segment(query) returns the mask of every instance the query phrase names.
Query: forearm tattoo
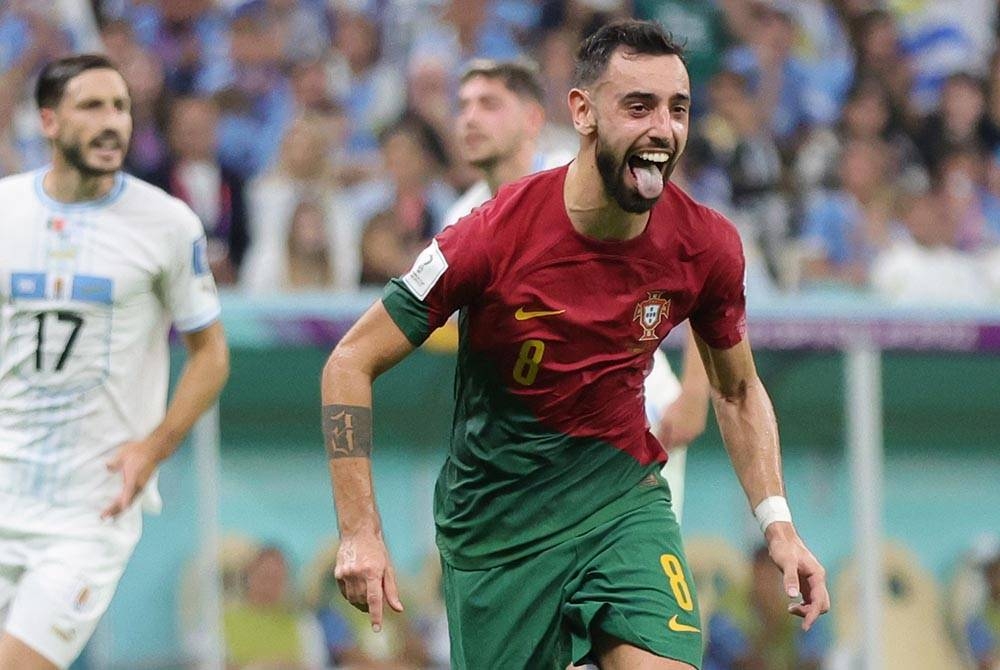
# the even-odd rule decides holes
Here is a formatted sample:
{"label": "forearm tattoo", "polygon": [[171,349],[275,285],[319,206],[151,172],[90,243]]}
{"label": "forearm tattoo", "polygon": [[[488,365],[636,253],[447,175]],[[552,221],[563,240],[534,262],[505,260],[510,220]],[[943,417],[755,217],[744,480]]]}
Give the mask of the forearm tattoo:
{"label": "forearm tattoo", "polygon": [[332,404],[323,406],[323,431],[327,454],[329,459],[348,457],[370,457],[372,448],[372,428],[371,407]]}

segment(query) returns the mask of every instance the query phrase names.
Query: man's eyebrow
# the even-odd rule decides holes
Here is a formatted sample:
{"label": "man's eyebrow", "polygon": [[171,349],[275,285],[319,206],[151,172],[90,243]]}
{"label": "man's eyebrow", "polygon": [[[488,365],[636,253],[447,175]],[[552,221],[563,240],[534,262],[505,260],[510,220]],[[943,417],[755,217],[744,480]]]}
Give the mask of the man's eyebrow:
{"label": "man's eyebrow", "polygon": [[630,102],[635,101],[635,102],[654,103],[661,99],[655,94],[642,91],[631,91],[622,96],[622,101]]}
{"label": "man's eyebrow", "polygon": [[[660,97],[653,93],[642,91],[632,91],[623,95],[621,99],[624,102],[642,102],[648,104],[654,104],[660,101]],[[670,96],[670,102],[675,103],[688,103],[692,100],[690,94],[685,91],[680,91]]]}

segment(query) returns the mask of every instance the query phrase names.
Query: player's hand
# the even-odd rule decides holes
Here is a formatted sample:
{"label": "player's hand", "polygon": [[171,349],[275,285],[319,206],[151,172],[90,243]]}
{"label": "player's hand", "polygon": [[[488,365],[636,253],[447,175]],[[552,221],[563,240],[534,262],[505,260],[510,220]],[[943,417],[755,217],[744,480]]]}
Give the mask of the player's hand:
{"label": "player's hand", "polygon": [[789,612],[804,619],[802,626],[803,630],[809,630],[818,617],[830,609],[830,599],[825,580],[825,570],[801,540],[791,523],[783,522],[776,522],[769,525],[765,533],[770,556],[782,573],[785,593],[792,601],[788,608]]}
{"label": "player's hand", "polygon": [[109,506],[102,511],[101,515],[102,519],[114,518],[129,508],[138,494],[142,491],[159,462],[155,455],[156,451],[148,441],[137,441],[123,444],[115,455],[107,464],[108,470],[112,472],[120,472],[122,476],[122,488],[119,494]]}
{"label": "player's hand", "polygon": [[399,598],[396,576],[384,543],[381,537],[370,532],[366,532],[342,538],[338,551],[334,574],[341,592],[350,603],[362,611],[369,613],[373,631],[380,632],[382,624],[383,600],[395,611],[402,612],[403,606]]}

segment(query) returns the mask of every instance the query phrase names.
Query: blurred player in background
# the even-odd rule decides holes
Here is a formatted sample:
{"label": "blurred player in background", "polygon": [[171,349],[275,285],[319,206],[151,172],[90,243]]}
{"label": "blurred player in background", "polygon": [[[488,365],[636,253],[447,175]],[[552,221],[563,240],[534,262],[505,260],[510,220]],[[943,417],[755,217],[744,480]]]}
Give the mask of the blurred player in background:
{"label": "blurred player in background", "polygon": [[[446,215],[442,228],[453,224],[496,195],[500,187],[532,173],[566,164],[574,157],[568,152],[554,152],[547,155],[538,153],[538,139],[545,123],[544,92],[535,67],[530,62],[477,60],[470,64],[460,79],[458,116],[456,120],[456,133],[463,159],[481,171],[485,177],[462,194]],[[704,431],[708,412],[709,383],[692,337],[686,339],[683,367],[683,380],[678,380],[670,367],[667,357],[658,349],[654,352],[653,365],[644,385],[647,417],[654,432],[671,456],[661,472],[669,484],[672,508],[679,523],[682,519],[686,446]]]}
{"label": "blurred player in background", "polygon": [[701,666],[702,641],[697,604],[666,485],[658,474],[666,454],[648,431],[641,390],[652,353],[672,327],[689,317],[712,384],[715,412],[735,469],[762,527],[771,557],[781,570],[790,612],[803,617],[806,629],[830,606],[823,569],[799,538],[785,500],[775,419],[745,336],[744,260],[737,231],[721,215],[695,203],[668,181],[687,141],[690,85],[679,46],[654,23],[627,21],[604,25],[581,45],[569,105],[581,145],[574,163],[520,180],[439,236],[342,339],[323,369],[323,422],[341,538],[335,574],[344,596],[381,627],[384,603],[401,612],[395,573],[384,542],[372,484],[372,381],[419,345],[457,309],[461,309],[456,411],[449,455],[437,482],[435,513],[454,668],[555,668],[593,658],[606,670],[676,670]]}
{"label": "blurred player in background", "polygon": [[543,104],[544,95],[535,66],[527,61],[498,61],[479,59],[471,62],[460,78],[459,111],[456,121],[456,134],[462,158],[483,173],[483,179],[466,190],[445,215],[441,228],[451,225],[494,196],[502,186],[532,173],[566,164],[574,157],[569,150],[543,154],[538,151],[538,141],[546,122]]}
{"label": "blurred player in background", "polygon": [[[52,164],[45,169],[0,180],[0,423],[0,670],[43,670],[67,667],[78,656],[108,605],[141,531],[141,507],[156,510],[160,504],[155,484],[156,466],[172,454],[199,416],[216,400],[228,374],[228,350],[219,320],[219,301],[207,262],[204,231],[197,216],[180,201],[120,171],[131,135],[130,95],[124,80],[108,59],[99,55],[78,55],[51,62],[41,72],[35,93],[43,130],[52,147]],[[189,355],[168,409],[166,403],[169,368],[168,334],[172,323],[180,333]]]}

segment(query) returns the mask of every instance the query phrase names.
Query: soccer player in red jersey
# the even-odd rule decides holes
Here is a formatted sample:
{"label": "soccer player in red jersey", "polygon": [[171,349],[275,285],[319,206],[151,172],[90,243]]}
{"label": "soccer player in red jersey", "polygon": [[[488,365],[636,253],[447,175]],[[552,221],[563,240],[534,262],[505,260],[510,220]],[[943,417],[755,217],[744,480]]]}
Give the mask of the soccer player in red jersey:
{"label": "soccer player in red jersey", "polygon": [[501,189],[497,197],[436,237],[407,274],[389,283],[382,299],[364,314],[333,351],[323,372],[323,422],[341,538],[335,575],[347,600],[370,613],[374,629],[381,628],[384,604],[401,611],[395,574],[384,543],[371,480],[371,386],[373,379],[407,355],[456,310],[460,311],[460,340],[452,443],[435,491],[435,514],[451,640],[453,668],[558,668],[587,659],[614,670],[699,668],[702,644],[696,596],[659,468],[666,454],[647,429],[641,389],[654,349],[675,324],[689,318],[712,385],[715,410],[733,465],[763,530],[771,557],[781,571],[791,613],[804,617],[805,628],[830,607],[824,570],[799,538],[786,503],[774,412],[756,371],[745,331],[744,260],[737,231],[720,214],[696,203],[668,181],[687,140],[691,89],[679,46],[655,23],[627,21],[606,25],[581,45],[569,105],[581,145],[571,165],[533,175]]}

